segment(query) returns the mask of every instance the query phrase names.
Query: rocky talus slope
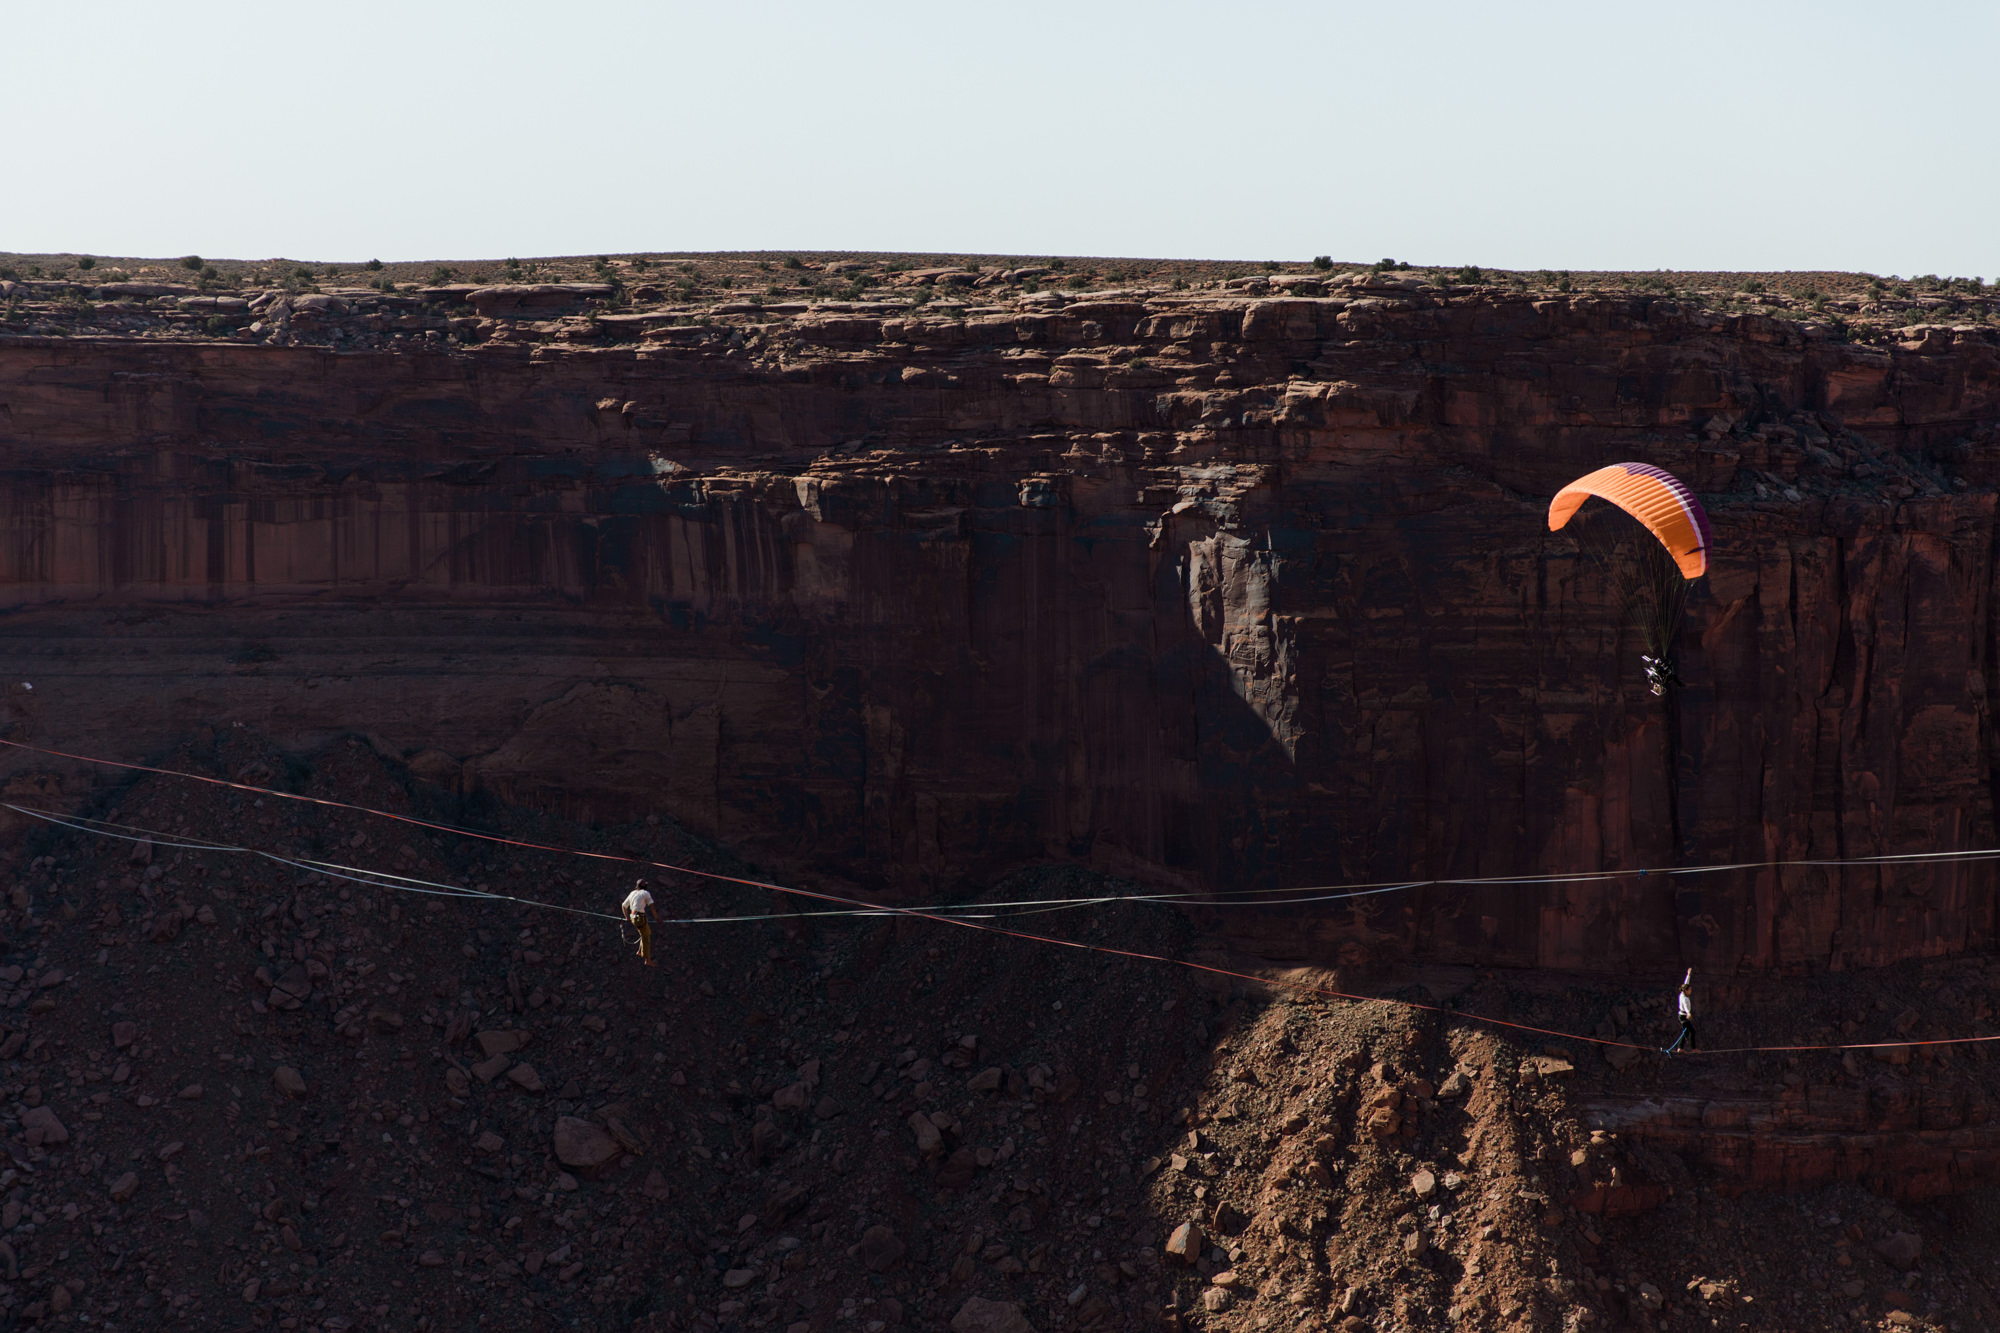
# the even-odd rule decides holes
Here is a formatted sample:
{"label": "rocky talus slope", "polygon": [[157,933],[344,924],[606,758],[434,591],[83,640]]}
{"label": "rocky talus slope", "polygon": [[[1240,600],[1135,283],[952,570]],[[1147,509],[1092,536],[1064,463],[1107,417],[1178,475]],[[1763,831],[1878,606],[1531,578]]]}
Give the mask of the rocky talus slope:
{"label": "rocky talus slope", "polygon": [[[1833,1056],[1661,1058],[1481,1026],[1468,1013],[1654,1043],[1667,1019],[1644,990],[1579,989],[1555,974],[1430,970],[1375,1003],[1320,999],[1295,988],[1357,987],[1366,979],[1297,969],[1257,984],[974,933],[934,922],[792,915],[772,895],[658,876],[671,916],[756,915],[751,923],[663,928],[660,968],[642,968],[614,923],[536,908],[388,894],[240,855],[119,842],[48,828],[31,836],[4,925],[0,1292],[3,1316],[24,1325],[348,1330],[533,1329],[1089,1329],[1324,1330],[1982,1327],[2000,1316],[1987,1280],[1996,1219],[1973,1197],[1868,1176],[1874,1144],[1846,1153],[1864,1171],[1766,1178],[1730,1154],[1798,1161],[1799,1132],[1747,1119],[1650,1124],[1634,1107],[1861,1102],[1956,1109],[1962,1144],[1981,1140],[1999,1086],[1977,1054],[1916,1047],[1850,1072]],[[121,823],[600,910],[623,890],[615,869],[163,777],[110,792],[96,814]],[[1961,968],[1873,974],[1842,992],[1718,996],[1709,1041],[1796,1036],[1820,1020],[1912,1037],[1990,1002],[1989,976]],[[434,817],[483,817],[353,741],[293,755],[234,729],[171,755],[185,769]],[[665,822],[596,830],[487,809],[494,832],[732,872],[738,864]],[[1134,905],[1023,921],[1074,940],[1202,958],[1217,945],[1159,908]],[[1039,897],[1084,887],[1074,873],[1017,879],[1000,896]],[[1819,1126],[1820,1155],[1842,1158],[1838,1127]]]}

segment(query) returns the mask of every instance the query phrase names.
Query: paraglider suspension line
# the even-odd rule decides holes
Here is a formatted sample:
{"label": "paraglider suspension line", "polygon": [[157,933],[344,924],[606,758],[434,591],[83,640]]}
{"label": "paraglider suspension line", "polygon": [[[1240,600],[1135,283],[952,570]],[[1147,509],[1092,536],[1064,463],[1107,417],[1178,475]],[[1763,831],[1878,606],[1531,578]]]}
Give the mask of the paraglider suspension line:
{"label": "paraglider suspension line", "polygon": [[1652,695],[1661,700],[1664,717],[1663,763],[1667,794],[1669,830],[1674,861],[1679,865],[1682,853],[1678,773],[1680,740],[1679,691],[1683,686],[1677,672],[1674,647],[1683,616],[1690,585],[1670,552],[1621,510],[1608,505],[1591,505],[1573,523],[1579,548],[1603,571],[1642,642],[1641,662]]}

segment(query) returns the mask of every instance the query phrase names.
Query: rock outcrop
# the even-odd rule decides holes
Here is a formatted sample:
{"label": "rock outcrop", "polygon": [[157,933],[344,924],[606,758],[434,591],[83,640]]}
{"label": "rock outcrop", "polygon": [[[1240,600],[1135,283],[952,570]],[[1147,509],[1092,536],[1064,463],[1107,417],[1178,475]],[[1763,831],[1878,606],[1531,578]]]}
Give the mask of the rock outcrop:
{"label": "rock outcrop", "polygon": [[1897,1199],[1922,1200],[1990,1186],[2000,1175],[2000,1130],[1983,1091],[1971,1081],[1943,1079],[1914,1083],[1885,1068],[1861,1080],[1830,1078],[1824,1082],[1737,1080],[1733,1086],[1683,1089],[1671,1095],[1640,1097],[1599,1096],[1588,1106],[1592,1125],[1620,1130],[1629,1140],[1672,1151],[1724,1181],[1732,1191],[1767,1190],[1789,1193],[1848,1181]]}
{"label": "rock outcrop", "polygon": [[[1647,296],[1530,296],[1360,283],[1331,298],[1054,297],[948,320],[819,310],[620,327],[589,348],[492,339],[471,350],[342,354],[314,348],[119,339],[0,338],[0,655],[7,736],[75,751],[139,759],[202,727],[248,726],[298,747],[357,732],[426,780],[598,820],[660,811],[790,873],[833,875],[890,896],[947,893],[1050,858],[1216,895],[1321,884],[1732,862],[1750,870],[1530,888],[1494,884],[1227,915],[1228,929],[1272,955],[1361,963],[1407,954],[1571,968],[1836,969],[1993,944],[1994,899],[1976,867],[1754,869],[1769,859],[1864,857],[1991,845],[1994,486],[2000,482],[2000,349],[1991,328],[1921,329],[1892,349],[1834,342],[1825,326],[1710,312]],[[1690,602],[1672,711],[1647,694],[1634,637],[1603,575],[1542,522],[1547,495],[1585,469],[1626,457],[1670,467],[1704,495],[1720,542],[1711,577]],[[7,755],[10,790],[83,792],[106,775],[38,756]]]}

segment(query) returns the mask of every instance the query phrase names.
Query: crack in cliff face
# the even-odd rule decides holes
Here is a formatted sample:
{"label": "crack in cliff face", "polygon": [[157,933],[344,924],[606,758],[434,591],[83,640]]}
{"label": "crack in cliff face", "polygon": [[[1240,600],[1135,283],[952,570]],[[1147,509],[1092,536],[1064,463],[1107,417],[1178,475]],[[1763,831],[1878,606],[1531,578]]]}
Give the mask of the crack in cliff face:
{"label": "crack in cliff face", "polygon": [[[157,751],[199,725],[241,720],[299,746],[357,730],[456,788],[605,819],[659,810],[782,868],[836,874],[893,894],[945,894],[1048,858],[1217,891],[1388,878],[1892,853],[1990,841],[1997,781],[1988,663],[2000,368],[1982,330],[1890,349],[1847,346],[1767,316],[1723,316],[1645,297],[1380,294],[1349,298],[1098,300],[949,319],[803,315],[762,325],[649,328],[643,342],[594,349],[495,343],[447,356],[81,339],[0,343],[6,537],[0,545],[0,666],[12,681],[4,721],[18,736],[129,756]],[[1247,942],[1358,961],[1406,954],[1571,968],[1838,969],[1991,944],[1991,897],[1964,868],[1745,874],[1663,898],[1648,885],[1423,891],[1398,904],[1244,923]],[[1648,696],[1608,586],[1580,575],[1541,519],[1543,498],[1579,471],[1619,457],[1658,463],[1702,492],[1720,547],[1684,630],[1678,736]]]}

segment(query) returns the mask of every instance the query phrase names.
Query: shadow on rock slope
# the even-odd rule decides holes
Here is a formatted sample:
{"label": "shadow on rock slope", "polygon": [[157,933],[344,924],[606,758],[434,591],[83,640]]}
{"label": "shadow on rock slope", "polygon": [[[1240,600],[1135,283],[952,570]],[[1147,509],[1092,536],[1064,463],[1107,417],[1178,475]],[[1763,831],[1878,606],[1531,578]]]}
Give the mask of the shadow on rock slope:
{"label": "shadow on rock slope", "polygon": [[[387,893],[249,857],[112,840],[19,827],[5,950],[0,1086],[5,1102],[0,1308],[13,1323],[329,1330],[555,1329],[1318,1329],[1824,1327],[1828,1319],[1991,1317],[1996,1307],[1950,1245],[1990,1254],[1993,1225],[1968,1202],[1895,1207],[1844,1183],[1796,1199],[1728,1197],[1727,1180],[1642,1137],[1587,1128],[1578,1062],[1435,1011],[1307,998],[1190,971],[902,918],[818,917],[762,892],[661,875],[667,916],[753,916],[757,921],[664,928],[657,970],[639,966],[615,923],[553,910]],[[505,848],[345,811],[150,776],[104,799],[103,819],[608,911],[628,878],[619,864]],[[477,822],[496,833],[727,871],[741,868],[669,825],[589,829],[504,809],[459,807],[354,741],[288,756],[240,730],[182,746],[165,765],[414,814]],[[1166,908],[1130,904],[1000,921],[1074,940],[1184,957],[1212,946]],[[1018,875],[994,896],[1023,900],[1120,887],[1071,869]],[[1498,1002],[1485,981],[1465,1001]]]}

